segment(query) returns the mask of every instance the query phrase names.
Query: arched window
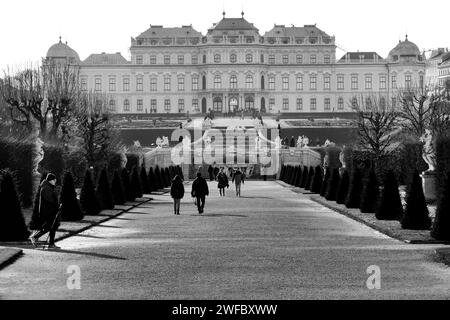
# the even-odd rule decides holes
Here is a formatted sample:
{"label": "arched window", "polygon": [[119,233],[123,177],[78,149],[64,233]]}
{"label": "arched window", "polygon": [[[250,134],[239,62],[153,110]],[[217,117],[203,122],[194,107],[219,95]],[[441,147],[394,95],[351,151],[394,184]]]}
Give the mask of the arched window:
{"label": "arched window", "polygon": [[245,98],[245,109],[248,110],[254,109],[254,101],[253,97],[249,96]]}
{"label": "arched window", "polygon": [[230,55],[230,61],[231,63],[235,63],[237,62],[237,58],[236,53],[235,55],[234,53]]}
{"label": "arched window", "polygon": [[214,89],[220,89],[222,84],[221,77],[220,75],[216,75],[214,78]]}
{"label": "arched window", "polygon": [[264,76],[261,76],[261,89],[264,90],[265,88],[265,80]]}
{"label": "arched window", "polygon": [[222,112],[223,105],[222,103],[222,99],[219,97],[215,97],[213,101],[213,110],[216,112]]}
{"label": "arched window", "polygon": [[203,64],[206,64],[206,55],[203,55]]}
{"label": "arched window", "polygon": [[116,105],[115,100],[110,100],[109,105],[109,110],[111,111],[115,111],[116,107]]}
{"label": "arched window", "polygon": [[251,54],[246,54],[246,62],[248,63],[252,63],[253,61],[253,55]]}
{"label": "arched window", "polygon": [[237,77],[236,75],[232,75],[230,78],[230,88],[233,89],[237,89]]}
{"label": "arched window", "polygon": [[214,63],[219,63],[221,62],[221,58],[220,54],[215,54],[214,57]]}
{"label": "arched window", "polygon": [[203,76],[202,79],[202,89],[205,90],[206,90],[206,76]]}
{"label": "arched window", "polygon": [[251,75],[247,75],[246,78],[246,89],[253,89],[253,76]]}
{"label": "arched window", "polygon": [[353,97],[352,100],[352,107],[357,107],[358,106],[358,102],[356,97]]}

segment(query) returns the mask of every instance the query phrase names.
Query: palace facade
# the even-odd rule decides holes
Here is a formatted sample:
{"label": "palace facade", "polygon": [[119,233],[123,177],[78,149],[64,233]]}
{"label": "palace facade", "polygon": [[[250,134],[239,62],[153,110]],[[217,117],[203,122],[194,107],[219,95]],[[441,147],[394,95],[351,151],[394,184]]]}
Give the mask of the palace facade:
{"label": "palace facade", "polygon": [[172,28],[154,25],[130,41],[131,62],[118,53],[109,53],[92,54],[82,62],[76,51],[60,41],[48,50],[46,60],[64,60],[80,67],[81,90],[107,93],[110,98],[109,109],[120,114],[159,113],[177,113],[204,114],[211,108],[217,113],[243,109],[255,109],[270,113],[333,113],[352,112],[351,102],[362,95],[380,95],[384,102],[395,104],[398,88],[424,84],[425,68],[424,57],[414,43],[407,39],[399,42],[385,59],[375,52],[347,52],[343,57],[336,57],[335,39],[314,25],[295,26],[275,25],[273,29],[261,35],[258,29],[244,18],[226,18],[224,12],[222,21],[214,24],[205,35],[195,30],[191,25]]}

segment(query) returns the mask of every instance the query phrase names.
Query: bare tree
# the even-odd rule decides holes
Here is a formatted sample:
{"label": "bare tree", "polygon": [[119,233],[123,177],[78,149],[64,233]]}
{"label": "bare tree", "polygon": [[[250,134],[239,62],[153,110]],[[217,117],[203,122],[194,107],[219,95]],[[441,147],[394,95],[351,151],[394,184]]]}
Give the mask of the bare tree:
{"label": "bare tree", "polygon": [[33,122],[37,122],[40,130],[41,137],[48,139],[56,139],[61,125],[65,118],[69,117],[74,108],[75,98],[79,89],[78,74],[78,68],[67,64],[47,64],[42,66],[38,65],[35,66],[31,65],[16,72],[12,72],[10,68],[6,73],[3,80],[0,84],[0,95],[5,103],[10,120],[15,124],[22,125],[30,133],[33,128]]}
{"label": "bare tree", "polygon": [[389,153],[389,148],[394,142],[395,133],[398,132],[398,127],[397,122],[398,116],[393,107],[387,102],[385,97],[381,96],[372,95],[370,96],[360,96],[359,99],[355,97],[352,101],[352,107],[356,113],[356,124],[358,131],[358,145],[362,150],[370,152],[373,156],[376,163]]}

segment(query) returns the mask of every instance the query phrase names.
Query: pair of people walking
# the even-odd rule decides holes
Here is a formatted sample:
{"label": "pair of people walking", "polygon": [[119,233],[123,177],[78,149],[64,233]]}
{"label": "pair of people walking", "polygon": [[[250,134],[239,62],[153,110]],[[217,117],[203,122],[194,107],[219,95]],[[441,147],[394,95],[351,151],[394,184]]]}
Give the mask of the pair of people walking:
{"label": "pair of people walking", "polygon": [[[208,185],[206,181],[202,176],[200,172],[198,172],[197,177],[192,184],[191,196],[195,199],[195,203],[197,207],[199,214],[202,214],[204,211],[205,202],[206,198],[209,194],[209,190]],[[176,175],[172,182],[171,189],[171,195],[174,201],[174,215],[180,215],[180,208],[181,200],[184,196],[185,191],[183,181],[180,176]]]}
{"label": "pair of people walking", "polygon": [[30,222],[30,227],[33,231],[29,238],[29,239],[35,247],[39,238],[49,232],[48,241],[48,248],[59,249],[55,244],[55,235],[60,223],[60,217],[59,212],[60,206],[58,200],[58,196],[56,192],[56,182],[57,180],[55,174],[49,173],[39,186],[38,193],[38,197],[35,210],[33,214],[31,224]]}

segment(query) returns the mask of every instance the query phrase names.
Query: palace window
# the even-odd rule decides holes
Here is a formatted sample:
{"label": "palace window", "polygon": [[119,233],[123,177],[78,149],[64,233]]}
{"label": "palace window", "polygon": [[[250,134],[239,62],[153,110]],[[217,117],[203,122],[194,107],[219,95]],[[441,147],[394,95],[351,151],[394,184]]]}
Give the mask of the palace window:
{"label": "palace window", "polygon": [[330,64],[330,59],[331,61],[330,57],[329,53],[328,55],[327,53],[324,57],[324,64]]}
{"label": "palace window", "polygon": [[287,76],[283,76],[282,79],[282,89],[285,90],[289,90],[289,77]]}
{"label": "palace window", "polygon": [[199,78],[196,76],[192,78],[192,91],[197,91],[199,88]]}
{"label": "palace window", "polygon": [[113,92],[116,91],[116,78],[111,77],[110,79],[109,77],[109,91]]}
{"label": "palace window", "polygon": [[392,102],[392,107],[396,107],[397,103],[397,99],[394,97],[393,96],[392,100],[391,104]]}
{"label": "palace window", "polygon": [[247,75],[246,78],[246,89],[253,89],[253,76],[249,75]]}
{"label": "palace window", "polygon": [[101,78],[95,78],[95,91],[98,92],[102,90],[102,83]]}
{"label": "palace window", "polygon": [[184,55],[178,55],[177,60],[178,60],[178,64],[184,64]]}
{"label": "palace window", "polygon": [[372,89],[372,75],[366,75],[365,78],[365,89],[369,90]]}
{"label": "palace window", "polygon": [[283,98],[283,103],[282,107],[283,111],[285,111],[289,110],[289,99],[287,98]]}
{"label": "palace window", "polygon": [[170,91],[171,89],[171,81],[170,77],[165,77],[164,80],[164,91]]}
{"label": "palace window", "polygon": [[275,100],[274,98],[270,98],[269,101],[269,111],[270,111],[274,110],[275,106]]}
{"label": "palace window", "polygon": [[137,102],[137,111],[143,111],[143,101],[142,99],[138,99]]}
{"label": "palace window", "polygon": [[247,97],[245,100],[245,109],[249,110],[254,109],[254,101],[252,97]]}
{"label": "palace window", "polygon": [[352,75],[351,78],[351,89],[353,90],[357,90],[358,88],[358,76],[356,75]]}
{"label": "palace window", "polygon": [[143,63],[143,56],[141,55],[137,55],[136,58],[136,64],[142,65]]}
{"label": "palace window", "polygon": [[130,110],[130,103],[128,99],[125,99],[123,104],[123,108],[125,112],[131,111]]}
{"label": "palace window", "polygon": [[164,55],[164,64],[170,64],[170,55]]}
{"label": "palace window", "polygon": [[221,62],[221,58],[220,54],[215,54],[214,57],[214,63],[219,63]]}
{"label": "palace window", "polygon": [[324,89],[326,90],[330,90],[330,81],[331,83],[330,79],[331,79],[330,75],[324,75]]}
{"label": "palace window", "polygon": [[264,54],[261,54],[260,57],[260,62],[263,63],[264,63]]}
{"label": "palace window", "polygon": [[269,90],[275,90],[275,76],[269,76]]}
{"label": "palace window", "polygon": [[283,64],[288,64],[289,62],[289,56],[287,55],[283,55],[282,60]]}
{"label": "palace window", "polygon": [[344,90],[344,75],[338,75],[337,78],[337,89],[340,90]]}
{"label": "palace window", "polygon": [[324,101],[324,110],[326,111],[330,111],[331,109],[331,103],[330,98],[325,98]]}
{"label": "palace window", "polygon": [[271,54],[273,55],[269,55],[269,64],[275,64],[275,55]]}
{"label": "palace window", "polygon": [[317,88],[317,76],[313,74],[313,75],[310,76],[310,89],[312,90],[316,90]]}
{"label": "palace window", "polygon": [[231,63],[235,63],[237,62],[237,58],[236,53],[235,55],[234,53],[230,55],[230,61]]}
{"label": "palace window", "polygon": [[126,78],[123,78],[123,91],[127,92],[128,91],[130,90],[130,80],[127,76]]}
{"label": "palace window", "polygon": [[303,56],[299,54],[299,55],[296,56],[296,63],[299,64],[303,64]]}
{"label": "palace window", "polygon": [[311,98],[310,101],[310,110],[315,111],[317,109],[317,105],[316,98]]}
{"label": "palace window", "polygon": [[358,102],[356,97],[353,97],[351,103],[353,108],[356,108],[358,106]]}
{"label": "palace window", "polygon": [[222,80],[220,75],[216,75],[214,78],[214,89],[220,89],[222,86]]}
{"label": "palace window", "polygon": [[310,58],[310,64],[315,64],[317,63],[317,59],[316,55],[311,55]]}
{"label": "palace window", "polygon": [[301,98],[297,98],[296,103],[296,109],[299,110],[303,110],[303,99]]}
{"label": "palace window", "polygon": [[237,77],[236,75],[232,75],[230,78],[230,88],[233,89],[237,89]]}
{"label": "palace window", "polygon": [[396,74],[392,74],[391,79],[391,86],[394,90],[395,89],[397,88],[397,78]]}
{"label": "palace window", "polygon": [[150,58],[150,64],[154,64],[152,65],[156,64],[157,60],[156,55],[151,55]]}
{"label": "palace window", "polygon": [[252,63],[253,61],[253,55],[251,54],[246,54],[246,62],[248,63]]}
{"label": "palace window", "polygon": [[405,86],[406,88],[410,88],[411,86],[411,78],[412,78],[410,74],[406,74],[405,77]]}
{"label": "palace window", "polygon": [[200,111],[199,108],[199,106],[198,99],[193,99],[192,102],[192,107],[193,111]]}
{"label": "palace window", "polygon": [[170,112],[171,108],[171,106],[170,99],[165,99],[164,102],[164,109],[166,112]]}
{"label": "palace window", "polygon": [[152,92],[156,92],[157,90],[157,78],[151,78],[150,81],[150,91]]}
{"label": "palace window", "polygon": [[192,55],[191,59],[191,63],[194,64],[198,64],[198,56],[196,55]]}
{"label": "palace window", "polygon": [[81,80],[81,90],[83,91],[87,91],[87,78],[83,77]]}
{"label": "palace window", "polygon": [[207,57],[204,53],[203,58],[203,64],[206,64],[207,62]]}
{"label": "palace window", "polygon": [[424,87],[424,78],[423,74],[420,74],[419,77],[419,87],[422,88]]}
{"label": "palace window", "polygon": [[296,78],[296,90],[303,90],[303,76],[299,75]]}
{"label": "palace window", "polygon": [[184,99],[179,99],[178,102],[178,112],[184,112],[185,108]]}
{"label": "palace window", "polygon": [[386,107],[386,101],[385,97],[380,97],[380,105],[382,108]]}
{"label": "palace window", "polygon": [[116,111],[116,105],[115,100],[111,99],[109,102],[109,111]]}
{"label": "palace window", "polygon": [[343,110],[344,108],[344,99],[341,97],[339,97],[338,100],[338,110]]}
{"label": "palace window", "polygon": [[216,97],[215,99],[214,97],[213,104],[213,110],[216,112],[222,112],[223,105],[222,103],[222,99],[220,97]]}
{"label": "palace window", "polygon": [[386,89],[386,75],[381,75],[380,78],[380,89]]}
{"label": "palace window", "polygon": [[153,113],[157,113],[157,100],[155,99],[151,99],[151,107],[150,112]]}
{"label": "palace window", "polygon": [[143,78],[140,76],[136,78],[136,91],[143,91]]}
{"label": "palace window", "polygon": [[178,91],[184,91],[185,89],[185,81],[184,77],[179,77],[178,80]]}

